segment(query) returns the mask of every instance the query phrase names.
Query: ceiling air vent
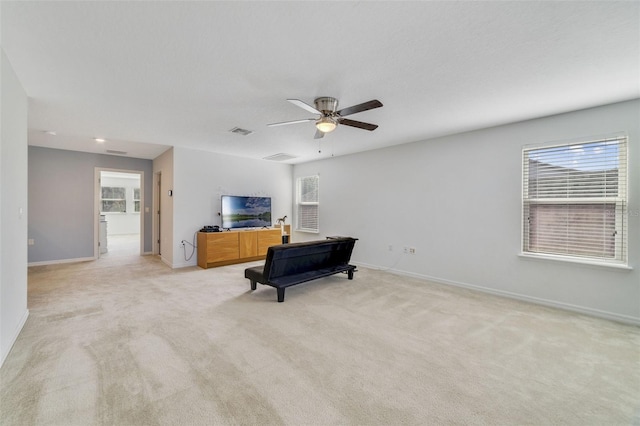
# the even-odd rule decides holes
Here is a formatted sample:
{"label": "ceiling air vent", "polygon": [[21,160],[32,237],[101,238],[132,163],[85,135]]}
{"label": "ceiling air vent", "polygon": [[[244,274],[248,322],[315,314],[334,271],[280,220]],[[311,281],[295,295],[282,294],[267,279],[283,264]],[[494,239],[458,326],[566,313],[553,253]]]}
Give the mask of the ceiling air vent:
{"label": "ceiling air vent", "polygon": [[235,127],[229,130],[232,133],[238,134],[244,136],[246,136],[254,132],[246,129],[244,129],[237,127]]}
{"label": "ceiling air vent", "polygon": [[266,157],[262,158],[266,160],[277,161],[284,161],[292,159],[297,158],[296,156],[284,153],[279,153]]}
{"label": "ceiling air vent", "polygon": [[127,153],[127,152],[115,150],[109,150],[109,149],[105,151],[110,154],[122,155],[126,155]]}

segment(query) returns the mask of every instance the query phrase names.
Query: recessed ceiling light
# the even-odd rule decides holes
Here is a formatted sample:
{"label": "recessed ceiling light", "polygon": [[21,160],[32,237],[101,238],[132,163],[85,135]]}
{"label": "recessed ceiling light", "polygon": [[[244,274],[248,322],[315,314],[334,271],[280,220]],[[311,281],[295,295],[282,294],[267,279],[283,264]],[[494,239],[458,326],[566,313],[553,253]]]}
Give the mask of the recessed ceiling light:
{"label": "recessed ceiling light", "polygon": [[101,138],[94,138],[95,141],[99,143],[102,143],[106,141],[105,139]]}

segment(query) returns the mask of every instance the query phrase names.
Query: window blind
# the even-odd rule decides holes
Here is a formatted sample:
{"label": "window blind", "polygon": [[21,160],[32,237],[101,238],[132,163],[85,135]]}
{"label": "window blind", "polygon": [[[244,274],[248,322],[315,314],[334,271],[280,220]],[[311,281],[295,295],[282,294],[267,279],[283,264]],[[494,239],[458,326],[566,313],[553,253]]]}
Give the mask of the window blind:
{"label": "window blind", "polygon": [[523,252],[584,258],[604,261],[625,263],[627,252],[627,219],[626,215],[627,191],[627,139],[622,137],[585,142],[527,148],[523,149]]}
{"label": "window blind", "polygon": [[319,207],[319,176],[314,176],[302,177],[298,179],[297,204],[297,229],[302,231],[315,232],[319,232],[319,219],[318,215]]}

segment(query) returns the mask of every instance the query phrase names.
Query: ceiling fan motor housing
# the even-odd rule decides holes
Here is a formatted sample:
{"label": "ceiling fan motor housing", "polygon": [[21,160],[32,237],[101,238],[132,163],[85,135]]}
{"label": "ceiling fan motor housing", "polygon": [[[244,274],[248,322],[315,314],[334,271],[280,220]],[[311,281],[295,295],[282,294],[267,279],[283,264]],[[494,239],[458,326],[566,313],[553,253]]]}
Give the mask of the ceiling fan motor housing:
{"label": "ceiling fan motor housing", "polygon": [[314,100],[314,102],[317,110],[323,113],[323,115],[331,115],[336,112],[338,104],[338,99],[331,97],[319,97]]}

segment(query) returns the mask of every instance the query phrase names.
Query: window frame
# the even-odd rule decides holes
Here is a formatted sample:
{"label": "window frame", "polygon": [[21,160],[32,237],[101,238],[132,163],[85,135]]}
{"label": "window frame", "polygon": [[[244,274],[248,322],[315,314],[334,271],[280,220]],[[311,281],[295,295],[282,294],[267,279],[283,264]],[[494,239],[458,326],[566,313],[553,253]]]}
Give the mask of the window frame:
{"label": "window frame", "polygon": [[[132,189],[132,199],[133,209],[132,213],[140,213],[141,211],[141,188],[139,187],[135,187],[133,188]],[[138,198],[136,198],[136,191],[138,191]]]}
{"label": "window frame", "polygon": [[[127,206],[126,187],[116,186],[100,186],[100,214],[118,215],[122,215],[127,214]],[[104,211],[104,201],[122,201],[124,206],[124,211]],[[116,189],[122,190],[124,194],[124,198],[104,198],[103,195],[104,195],[103,191],[105,188]]]}
{"label": "window frame", "polygon": [[[629,143],[627,135],[619,134],[605,137],[530,145],[522,147],[521,157],[522,174],[521,217],[520,221],[521,235],[520,256],[540,259],[557,260],[578,263],[627,269],[631,269],[628,265],[628,220],[627,216],[628,202],[628,174]],[[606,193],[599,197],[571,197],[570,193],[563,197],[548,198],[542,197],[534,198],[528,193],[530,185],[528,154],[533,151],[541,151],[556,148],[565,148],[569,159],[569,150],[577,148],[581,145],[600,143],[613,143],[618,143],[618,153],[616,183],[616,196],[611,196]],[[614,207],[613,241],[614,252],[612,257],[590,255],[574,253],[560,253],[547,250],[532,251],[530,246],[531,238],[531,214],[530,206],[535,205],[541,206],[550,205],[575,206],[579,205],[602,206],[604,216],[609,215],[607,207],[611,203]],[[606,189],[607,181],[607,176],[603,175],[602,180],[596,182]],[[570,186],[573,182],[568,179],[565,187],[567,192],[571,190]],[[607,157],[597,157],[604,163]],[[567,219],[567,231],[571,222]],[[608,242],[602,237],[602,244]]]}
{"label": "window frame", "polygon": [[[297,177],[296,184],[296,231],[312,233],[319,233],[319,180],[319,174],[314,175]],[[304,179],[315,179],[315,184],[316,194],[315,201],[303,201],[302,187]],[[301,208],[312,207],[315,206],[315,228],[307,227],[302,227],[301,220],[302,216],[301,212]]]}

